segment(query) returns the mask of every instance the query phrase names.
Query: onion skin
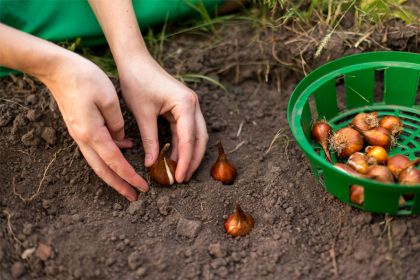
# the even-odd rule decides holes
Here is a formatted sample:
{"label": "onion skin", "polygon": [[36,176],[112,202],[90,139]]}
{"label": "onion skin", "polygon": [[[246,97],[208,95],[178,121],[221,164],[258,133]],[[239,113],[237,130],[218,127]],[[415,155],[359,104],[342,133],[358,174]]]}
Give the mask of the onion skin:
{"label": "onion skin", "polygon": [[237,175],[236,169],[235,168],[229,161],[226,156],[222,145],[219,141],[217,145],[218,147],[218,151],[219,153],[218,158],[214,164],[211,169],[211,176],[216,180],[221,182],[225,185],[229,185],[233,183]]}
{"label": "onion skin", "polygon": [[392,173],[395,177],[396,178],[398,178],[400,173],[402,171],[410,166],[416,166],[420,163],[420,158],[418,158],[412,161],[406,156],[404,155],[394,155],[396,156],[389,157],[387,162],[387,166]]}
{"label": "onion skin", "polygon": [[360,132],[366,131],[372,129],[376,127],[378,127],[379,124],[377,116],[377,112],[373,112],[371,113],[360,113],[355,116],[351,124],[351,126]]}
{"label": "onion skin", "polygon": [[253,217],[249,214],[245,213],[241,208],[239,204],[237,204],[234,210],[234,211],[228,218],[225,222],[224,226],[226,231],[228,235],[230,235],[234,237],[247,235],[252,229],[254,225],[254,221]]}
{"label": "onion skin", "polygon": [[400,173],[398,178],[398,182],[403,185],[420,185],[420,170],[417,169],[413,166],[409,166],[409,167],[405,169]]}
{"label": "onion skin", "polygon": [[149,173],[152,180],[159,184],[163,186],[171,186],[175,181],[174,177],[175,179],[176,162],[166,157],[165,155],[170,146],[167,142],[161,150],[157,160],[149,169]]}
{"label": "onion skin", "polygon": [[350,201],[355,204],[359,205],[363,205],[364,201],[364,189],[362,186],[358,185],[352,185],[350,188]]}
{"label": "onion skin", "polygon": [[357,177],[365,177],[364,175],[359,173],[351,167],[349,165],[342,163],[337,163],[333,166],[341,170],[348,174]]}
{"label": "onion skin", "polygon": [[362,151],[364,143],[362,135],[358,131],[350,127],[346,127],[339,130],[331,137],[330,141],[331,147],[335,150],[339,157],[346,158],[350,157],[353,153]]}
{"label": "onion skin", "polygon": [[[401,185],[407,185],[409,186],[420,185],[420,170],[417,169],[413,166],[409,166],[409,167],[405,169],[399,174],[398,181]],[[413,199],[414,195],[413,193],[405,193],[403,197],[409,200]]]}
{"label": "onion skin", "polygon": [[369,146],[365,148],[366,155],[370,158],[374,158],[378,164],[384,164],[387,162],[388,156],[387,152],[386,151],[383,147],[377,146]]}
{"label": "onion skin", "polygon": [[331,156],[329,151],[328,148],[328,140],[331,134],[332,134],[332,130],[331,126],[327,123],[323,121],[318,121],[313,125],[312,130],[312,137],[323,149],[328,161],[332,162]]}
{"label": "onion skin", "polygon": [[403,124],[400,118],[391,115],[387,115],[382,118],[379,123],[380,127],[382,127],[388,130],[391,134],[391,135],[396,136],[400,134],[403,130]]}
{"label": "onion skin", "polygon": [[376,164],[376,160],[372,158],[368,158],[365,154],[358,152],[356,152],[349,157],[347,164],[351,167],[358,172],[365,175],[370,165]]}
{"label": "onion skin", "polygon": [[376,165],[369,167],[367,171],[366,176],[374,180],[385,183],[394,183],[394,179],[393,175],[389,169],[385,166],[379,165]]}
{"label": "onion skin", "polygon": [[372,146],[379,146],[385,149],[389,148],[393,142],[393,138],[389,132],[389,131],[384,128],[380,127],[376,127],[378,128],[370,129],[372,130],[363,131],[362,135],[367,143]]}

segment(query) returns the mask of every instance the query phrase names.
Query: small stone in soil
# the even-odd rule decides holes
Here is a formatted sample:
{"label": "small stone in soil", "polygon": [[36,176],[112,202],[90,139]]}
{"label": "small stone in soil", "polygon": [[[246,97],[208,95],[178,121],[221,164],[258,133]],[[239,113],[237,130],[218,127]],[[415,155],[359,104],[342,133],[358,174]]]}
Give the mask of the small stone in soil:
{"label": "small stone in soil", "polygon": [[33,129],[31,130],[22,136],[21,140],[24,145],[27,146],[36,146],[40,141],[39,137],[36,134],[35,136],[35,132]]}
{"label": "small stone in soil", "polygon": [[163,195],[165,196],[160,196],[157,200],[157,206],[160,213],[161,214],[165,216],[168,215],[168,209],[170,204],[170,200],[169,196]]}
{"label": "small stone in soil", "polygon": [[25,266],[20,262],[16,262],[12,265],[11,270],[11,274],[13,278],[17,279],[21,277],[25,272]]}
{"label": "small stone in soil", "polygon": [[113,208],[114,210],[119,211],[123,209],[124,208],[120,205],[122,204],[116,203],[114,203]]}
{"label": "small stone in soil", "polygon": [[201,221],[191,220],[186,219],[184,218],[180,218],[177,225],[176,231],[178,235],[184,236],[190,238],[195,238],[198,233],[200,229],[201,225]]}
{"label": "small stone in soil", "polygon": [[143,215],[145,212],[145,208],[144,201],[142,200],[136,200],[138,201],[131,202],[127,210],[127,212],[131,215]]}
{"label": "small stone in soil", "polygon": [[42,260],[43,261],[45,261],[50,258],[52,254],[52,250],[51,246],[50,246],[46,244],[40,243],[37,248],[35,252],[35,256]]}
{"label": "small stone in soil", "polygon": [[42,139],[44,139],[48,144],[53,145],[57,142],[56,131],[51,127],[45,127],[41,134]]}
{"label": "small stone in soil", "polygon": [[142,258],[141,254],[135,251],[136,252],[131,253],[128,258],[128,265],[131,270],[135,270],[136,269],[140,266],[142,262]]}
{"label": "small stone in soil", "polygon": [[226,250],[222,247],[220,243],[209,244],[208,250],[210,255],[218,258],[222,258],[226,256]]}
{"label": "small stone in soil", "polygon": [[146,268],[142,267],[140,267],[135,271],[137,272],[135,272],[138,277],[142,277],[146,275],[147,271]]}
{"label": "small stone in soil", "polygon": [[32,109],[27,112],[26,117],[31,121],[36,121],[40,119],[38,118],[40,118],[42,114],[39,111]]}

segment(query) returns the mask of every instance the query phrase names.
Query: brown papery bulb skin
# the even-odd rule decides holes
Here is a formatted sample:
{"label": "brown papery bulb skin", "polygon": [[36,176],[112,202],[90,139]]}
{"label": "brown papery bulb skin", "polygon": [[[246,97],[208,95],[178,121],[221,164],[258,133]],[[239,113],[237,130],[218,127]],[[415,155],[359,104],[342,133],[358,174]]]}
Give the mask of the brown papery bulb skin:
{"label": "brown papery bulb skin", "polygon": [[396,136],[400,134],[403,130],[403,124],[400,118],[396,117],[397,116],[387,115],[389,116],[385,116],[380,120],[379,124],[381,128],[382,127],[388,130],[391,134],[391,135]]}
{"label": "brown papery bulb skin", "polygon": [[373,128],[378,127],[379,124],[377,116],[377,112],[373,112],[371,113],[360,113],[355,116],[351,124],[351,126],[360,132],[361,132],[372,129]]}
{"label": "brown papery bulb skin", "polygon": [[222,145],[220,141],[217,145],[218,147],[218,154],[219,152],[218,158],[214,164],[211,169],[211,176],[216,180],[221,182],[226,185],[234,184],[233,183],[237,175],[236,169],[235,168],[229,161],[226,156]]}
{"label": "brown papery bulb skin", "polygon": [[331,137],[330,141],[331,147],[335,150],[339,157],[346,158],[350,157],[353,153],[362,151],[364,143],[362,135],[358,131],[350,127],[346,127],[339,130]]}
{"label": "brown papery bulb skin", "polygon": [[403,185],[420,185],[420,170],[417,169],[413,166],[409,166],[409,167],[405,169],[402,171],[401,172],[398,177],[398,182]]}
{"label": "brown papery bulb skin", "polygon": [[358,172],[365,175],[370,165],[376,164],[376,160],[368,158],[365,154],[358,152],[356,152],[349,157],[347,164],[351,167]]}
{"label": "brown papery bulb skin", "polygon": [[[407,185],[409,186],[420,185],[420,170],[417,169],[413,166],[409,166],[409,167],[405,169],[399,174],[398,181],[401,185]],[[405,193],[404,196],[405,198],[410,200],[413,199],[414,195],[413,193]]]}
{"label": "brown papery bulb skin", "polygon": [[355,204],[362,205],[363,205],[364,201],[364,189],[362,186],[356,185],[352,185],[350,188],[350,201]]}
{"label": "brown papery bulb skin", "polygon": [[312,130],[312,137],[323,149],[328,161],[332,163],[332,161],[329,150],[328,149],[328,141],[330,136],[332,132],[332,129],[330,125],[324,121],[318,121],[313,125]]}
{"label": "brown papery bulb skin", "polygon": [[343,163],[337,163],[333,166],[341,170],[348,174],[357,177],[365,177],[364,175],[358,172],[348,165]]}
{"label": "brown papery bulb skin", "polygon": [[388,156],[387,152],[386,151],[383,147],[377,146],[369,146],[365,148],[366,156],[370,158],[374,158],[378,164],[384,164],[387,162]]}
{"label": "brown papery bulb skin", "polygon": [[234,211],[228,218],[225,222],[224,226],[226,231],[228,235],[230,235],[234,237],[247,235],[252,229],[254,225],[254,221],[253,217],[249,214],[245,213],[241,208],[239,204],[237,204],[234,210]]}
{"label": "brown papery bulb skin", "polygon": [[418,158],[414,160],[410,160],[407,156],[403,155],[394,155],[396,156],[389,157],[387,162],[387,166],[392,173],[396,178],[398,178],[401,171],[402,171],[410,166],[415,166],[419,164],[420,160],[420,158]]}
{"label": "brown papery bulb skin", "polygon": [[379,165],[376,165],[369,167],[366,174],[367,177],[380,182],[387,183],[394,183],[394,179],[393,175],[389,169],[385,166]]}
{"label": "brown papery bulb skin", "polygon": [[379,146],[385,149],[388,149],[392,144],[394,140],[393,141],[393,137],[389,132],[389,131],[384,128],[380,127],[378,127],[373,129],[362,132],[364,138],[369,145],[374,146]]}
{"label": "brown papery bulb skin", "polygon": [[149,173],[152,180],[159,184],[163,186],[169,186],[175,183],[175,178],[176,162],[166,157],[166,153],[171,145],[168,142],[161,150],[157,160],[149,169]]}

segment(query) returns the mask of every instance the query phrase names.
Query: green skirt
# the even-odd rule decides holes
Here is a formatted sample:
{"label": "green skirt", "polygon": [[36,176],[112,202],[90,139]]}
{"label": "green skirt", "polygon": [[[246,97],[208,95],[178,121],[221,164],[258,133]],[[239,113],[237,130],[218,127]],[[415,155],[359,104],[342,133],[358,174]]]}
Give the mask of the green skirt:
{"label": "green skirt", "polygon": [[[82,38],[83,45],[90,46],[100,45],[105,43],[105,39],[99,24],[94,15],[89,5],[87,0],[0,0],[0,22],[25,32],[47,40],[57,42]],[[213,13],[225,0],[133,0],[133,4],[139,24],[142,29],[168,21],[172,21],[191,15],[195,13],[195,6],[202,3],[208,9],[209,13]],[[11,71],[0,67],[0,77],[6,75]]]}

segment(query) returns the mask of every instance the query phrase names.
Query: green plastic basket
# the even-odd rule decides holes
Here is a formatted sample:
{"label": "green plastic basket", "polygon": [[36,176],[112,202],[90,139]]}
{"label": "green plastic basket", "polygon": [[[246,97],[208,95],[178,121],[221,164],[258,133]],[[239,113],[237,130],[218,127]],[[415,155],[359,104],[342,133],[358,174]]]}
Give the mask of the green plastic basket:
{"label": "green plastic basket", "polygon": [[[300,82],[293,92],[288,105],[288,121],[293,134],[309,161],[316,177],[325,188],[329,192],[342,201],[348,204],[366,211],[399,215],[420,214],[420,185],[412,186],[404,186],[396,184],[386,184],[367,179],[354,177],[338,169],[328,162],[320,146],[311,139],[311,127],[314,120],[325,118],[335,131],[349,124],[354,116],[359,112],[376,111],[379,116],[388,115],[394,115],[400,117],[404,124],[404,131],[398,138],[398,145],[388,153],[392,155],[403,154],[412,159],[420,156],[420,104],[416,104],[416,98],[419,85],[420,69],[420,54],[401,52],[373,52],[354,55],[335,60],[320,67],[313,71]],[[364,202],[362,206],[350,202],[350,185],[360,185],[364,187]],[[399,199],[405,193],[414,193],[413,199],[408,200],[404,207],[399,207]],[[377,71],[383,71],[383,82],[376,83]],[[375,87],[380,88],[383,83],[383,94],[378,98],[375,94]],[[344,88],[343,94],[337,89],[337,80],[345,83],[339,87]],[[333,161],[337,163],[337,157],[332,153]]]}

